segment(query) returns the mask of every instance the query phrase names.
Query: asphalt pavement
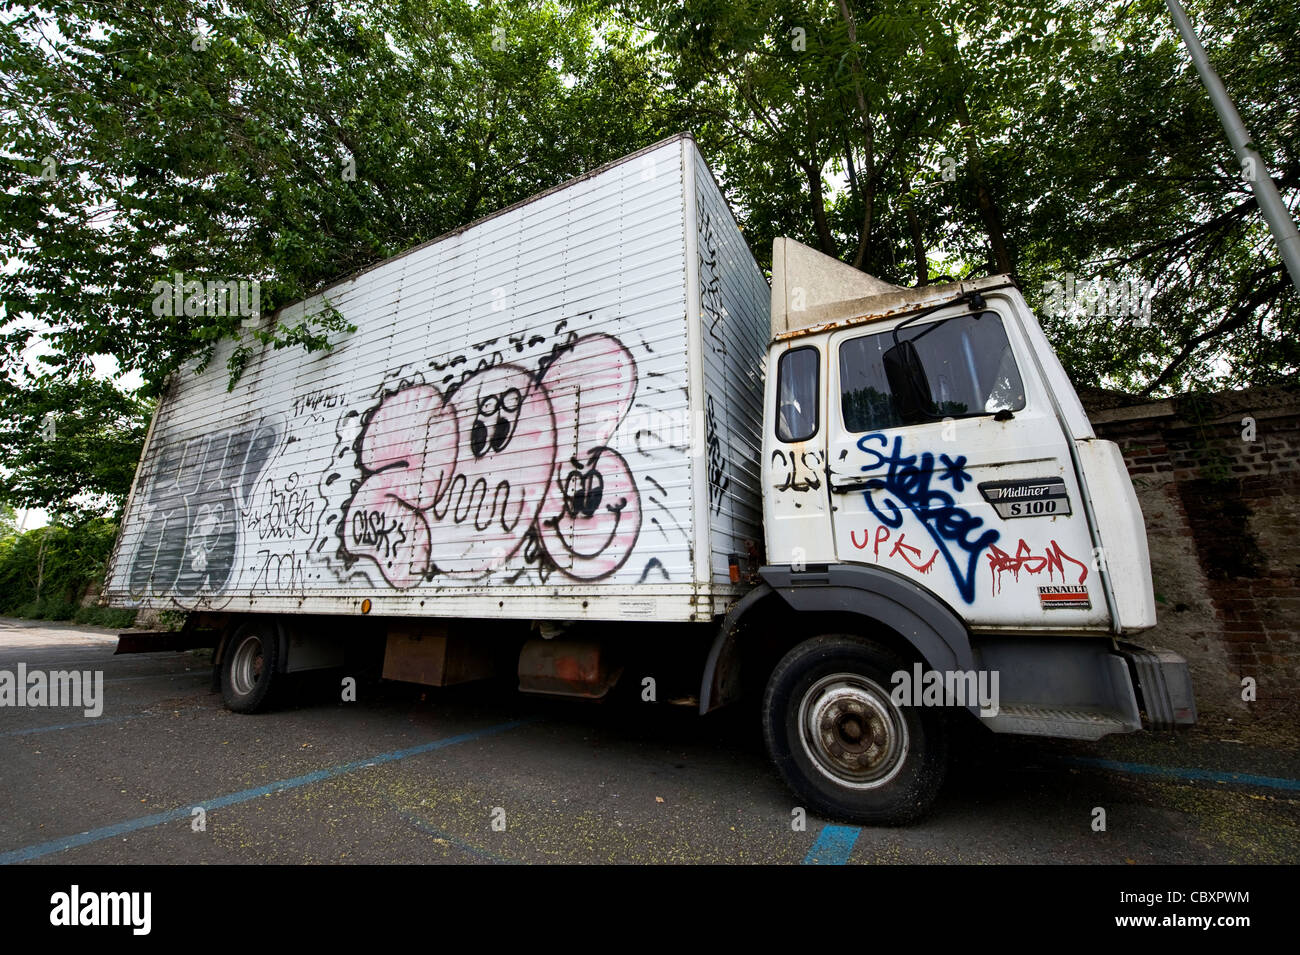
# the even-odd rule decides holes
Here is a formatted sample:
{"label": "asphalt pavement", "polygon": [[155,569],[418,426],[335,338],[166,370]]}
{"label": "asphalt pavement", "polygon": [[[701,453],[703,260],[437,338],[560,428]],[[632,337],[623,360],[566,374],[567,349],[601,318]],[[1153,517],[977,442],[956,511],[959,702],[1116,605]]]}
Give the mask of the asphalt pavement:
{"label": "asphalt pavement", "polygon": [[114,656],[115,636],[109,630],[0,618],[0,672],[77,670],[103,673],[103,712],[92,718],[76,707],[0,707],[0,862],[7,863],[832,863],[1295,863],[1300,860],[1300,757],[1294,750],[1229,742],[1205,733],[1139,734],[1084,744],[962,733],[945,789],[930,817],[907,828],[857,828],[803,812],[768,762],[753,713],[740,709],[700,717],[689,708],[636,703],[595,704],[522,696],[500,685],[476,684],[443,689],[361,680],[355,702],[343,702],[338,673],[298,680],[278,710],[242,716],[224,710],[202,651]]}

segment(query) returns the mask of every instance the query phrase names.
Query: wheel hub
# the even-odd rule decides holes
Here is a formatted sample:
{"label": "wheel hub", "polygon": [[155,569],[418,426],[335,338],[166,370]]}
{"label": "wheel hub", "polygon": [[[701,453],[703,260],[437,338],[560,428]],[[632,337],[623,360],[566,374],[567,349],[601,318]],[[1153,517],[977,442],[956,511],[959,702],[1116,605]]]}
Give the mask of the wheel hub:
{"label": "wheel hub", "polygon": [[819,771],[839,783],[861,788],[873,788],[887,783],[900,769],[907,751],[908,739],[906,724],[899,709],[890,701],[888,693],[874,681],[857,674],[840,673],[822,678],[806,691],[801,701],[799,713],[800,738],[805,752]]}
{"label": "wheel hub", "polygon": [[231,669],[231,679],[234,691],[241,696],[246,696],[252,692],[262,677],[265,661],[261,637],[250,635],[243,640],[236,649]]}

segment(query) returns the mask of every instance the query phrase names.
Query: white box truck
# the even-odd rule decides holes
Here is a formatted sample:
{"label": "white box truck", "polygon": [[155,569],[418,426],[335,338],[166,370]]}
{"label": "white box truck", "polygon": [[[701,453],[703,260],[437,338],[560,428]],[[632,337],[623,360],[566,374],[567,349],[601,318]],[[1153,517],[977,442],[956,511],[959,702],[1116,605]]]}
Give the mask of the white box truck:
{"label": "white box truck", "polygon": [[1195,721],[1185,662],[1122,640],[1156,623],[1143,521],[1118,447],[1095,438],[1076,394],[1014,282],[1007,275],[909,290],[890,286],[786,238],[776,240],[770,288],[691,137],[681,134],[365,270],[278,314],[289,324],[329,307],[356,327],[324,352],[255,348],[242,376],[228,389],[227,341],[199,373],[188,367],[169,382],[147,437],[104,593],[111,606],[189,610],[182,635],[123,635],[123,651],[211,644],[226,705],[243,713],[265,708],[289,674],[349,664],[359,646],[375,646],[384,677],[441,686],[509,672],[523,691],[597,699],[623,679],[665,678],[659,696],[710,711],[748,695],[760,703],[767,745],[780,772],[808,807],[843,819],[890,824],[915,819],[929,807],[943,778],[952,719],[976,719],[991,731],[1089,739],[1142,727]]}

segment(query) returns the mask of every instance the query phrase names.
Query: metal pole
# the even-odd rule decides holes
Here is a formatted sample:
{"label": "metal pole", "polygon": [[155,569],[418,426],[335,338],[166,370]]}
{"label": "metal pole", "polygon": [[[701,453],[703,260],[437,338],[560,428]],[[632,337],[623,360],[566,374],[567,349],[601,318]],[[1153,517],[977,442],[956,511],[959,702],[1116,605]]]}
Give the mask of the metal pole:
{"label": "metal pole", "polygon": [[1178,0],[1166,0],[1194,64],[1217,112],[1250,184],[1257,202],[1277,244],[1283,261],[1297,290],[1300,291],[1300,237],[1290,213],[1280,196],[1262,157],[1251,145],[1251,138],[1220,79],[1209,62],[1207,55]]}

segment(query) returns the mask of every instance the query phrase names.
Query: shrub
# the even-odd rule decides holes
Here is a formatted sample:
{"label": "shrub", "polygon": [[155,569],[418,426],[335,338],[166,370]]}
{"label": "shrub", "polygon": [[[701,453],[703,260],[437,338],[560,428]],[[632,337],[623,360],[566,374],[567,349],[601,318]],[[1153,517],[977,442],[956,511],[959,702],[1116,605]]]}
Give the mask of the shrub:
{"label": "shrub", "polygon": [[54,524],[19,534],[11,534],[0,541],[0,614],[55,620],[72,620],[78,612],[80,600],[90,585],[103,581],[116,536],[116,524],[106,518],[92,518],[73,525]]}

